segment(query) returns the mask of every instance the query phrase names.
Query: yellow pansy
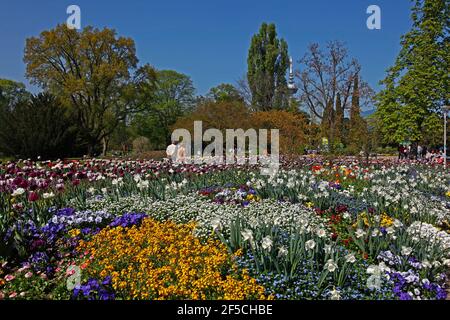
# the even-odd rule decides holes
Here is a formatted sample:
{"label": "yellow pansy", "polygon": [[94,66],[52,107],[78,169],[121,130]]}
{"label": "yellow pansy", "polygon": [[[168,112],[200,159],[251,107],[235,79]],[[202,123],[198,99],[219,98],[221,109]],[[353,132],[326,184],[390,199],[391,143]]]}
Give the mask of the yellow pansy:
{"label": "yellow pansy", "polygon": [[89,242],[81,242],[79,248],[80,252],[88,251],[93,257],[85,271],[92,277],[103,278],[109,274],[112,279],[112,285],[118,296],[135,299],[230,299],[257,299],[264,298],[264,288],[258,284],[246,271],[239,271],[233,260],[233,256],[228,254],[225,246],[219,241],[210,239],[203,243],[193,235],[194,223],[179,225],[169,221],[162,223],[146,217],[139,227],[124,228],[120,227],[112,228],[107,227],[94,236]]}

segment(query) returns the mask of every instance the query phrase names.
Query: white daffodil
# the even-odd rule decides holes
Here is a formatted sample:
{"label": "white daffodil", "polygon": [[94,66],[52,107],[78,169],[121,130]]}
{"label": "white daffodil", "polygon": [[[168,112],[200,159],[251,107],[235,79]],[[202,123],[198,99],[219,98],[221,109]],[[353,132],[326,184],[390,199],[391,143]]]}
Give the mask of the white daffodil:
{"label": "white daffodil", "polygon": [[327,245],[324,246],[325,255],[326,254],[331,254],[333,251],[332,246],[327,244]]}
{"label": "white daffodil", "polygon": [[341,300],[340,292],[334,287],[332,288],[334,289],[330,291],[331,296],[330,299],[333,300]]}
{"label": "white daffodil", "polygon": [[50,199],[55,197],[54,193],[52,192],[48,193],[44,193],[43,195],[43,199]]}
{"label": "white daffodil", "polygon": [[306,249],[309,250],[313,250],[315,248],[316,244],[316,242],[315,241],[311,239],[311,240],[306,241],[305,246]]}
{"label": "white daffodil", "polygon": [[331,259],[329,259],[326,263],[324,267],[326,269],[330,272],[333,272],[338,269],[338,267],[336,263]]}
{"label": "white daffodil", "polygon": [[357,229],[356,233],[355,231],[356,238],[358,238],[358,239],[364,236],[365,236],[366,232],[361,229]]}
{"label": "white daffodil", "polygon": [[250,241],[250,243],[253,239],[253,234],[251,230],[247,229],[246,229],[241,232],[241,236],[242,235],[244,241]]}
{"label": "white daffodil", "polygon": [[262,245],[261,243],[263,249],[266,250],[270,251],[273,245],[273,242],[270,236],[267,236],[263,238],[262,243]]}
{"label": "white daffodil", "polygon": [[217,217],[218,218],[214,218],[211,222],[211,224],[214,232],[215,231],[221,230],[222,226],[221,223],[221,219]]}
{"label": "white daffodil", "polygon": [[280,257],[287,256],[288,254],[288,250],[285,246],[281,246],[278,251],[278,257]]}
{"label": "white daffodil", "polygon": [[349,254],[345,256],[345,261],[348,263],[355,263],[356,261],[355,255],[353,254]]}
{"label": "white daffodil", "polygon": [[323,229],[318,229],[317,231],[317,235],[319,238],[323,238],[327,236],[325,235],[327,235],[325,230]]}
{"label": "white daffodil", "polygon": [[409,256],[412,253],[413,249],[409,247],[403,246],[402,245],[401,254],[405,256]]}

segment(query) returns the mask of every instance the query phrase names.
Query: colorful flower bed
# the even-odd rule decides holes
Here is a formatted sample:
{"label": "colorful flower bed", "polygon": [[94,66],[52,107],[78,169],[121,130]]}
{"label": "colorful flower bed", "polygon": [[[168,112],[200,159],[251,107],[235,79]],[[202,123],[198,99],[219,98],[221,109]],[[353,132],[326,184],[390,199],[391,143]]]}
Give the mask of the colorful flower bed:
{"label": "colorful flower bed", "polygon": [[178,166],[166,162],[146,161],[92,160],[64,162],[10,162],[0,167],[0,299],[358,299],[446,299],[447,276],[450,266],[450,173],[442,168],[417,164],[396,164],[384,160],[364,165],[349,159],[338,159],[332,163],[309,158],[283,159],[282,168],[275,177],[261,176],[257,168],[245,166],[192,165]]}

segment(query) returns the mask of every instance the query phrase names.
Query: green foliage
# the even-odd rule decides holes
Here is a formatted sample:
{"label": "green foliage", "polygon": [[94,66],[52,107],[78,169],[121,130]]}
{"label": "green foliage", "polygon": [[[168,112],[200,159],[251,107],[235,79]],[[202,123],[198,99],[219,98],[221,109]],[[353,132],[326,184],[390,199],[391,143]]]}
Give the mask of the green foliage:
{"label": "green foliage", "polygon": [[230,84],[226,83],[223,83],[219,85],[210,89],[209,93],[207,94],[207,98],[212,100],[215,102],[231,102],[233,101],[244,102],[244,99],[236,87]]}
{"label": "green foliage", "polygon": [[359,75],[354,78],[352,99],[350,111],[349,132],[349,140],[348,142],[349,148],[352,153],[356,153],[368,149],[368,130],[366,121],[361,117],[360,98],[359,79]]}
{"label": "green foliage", "polygon": [[66,105],[71,107],[76,115],[77,123],[80,129],[90,154],[94,153],[94,149],[100,142],[105,140],[124,119],[132,113],[144,109],[149,98],[153,93],[155,85],[155,73],[153,68],[148,65],[138,68],[134,41],[130,38],[118,37],[115,31],[107,28],[101,30],[91,27],[86,27],[80,32],[68,28],[64,25],[59,25],[54,29],[42,32],[39,37],[32,37],[27,39],[26,43],[24,60],[26,64],[26,74],[33,84],[38,85],[56,95]]}
{"label": "green foliage", "polygon": [[267,111],[273,109],[287,109],[289,106],[289,95],[287,87],[286,73],[289,65],[288,56],[288,45],[284,39],[278,39],[275,25],[263,23],[258,33],[253,36],[247,58],[248,67],[247,76],[248,82],[252,96],[252,104],[258,111]]}
{"label": "green foliage", "polygon": [[76,129],[73,124],[73,119],[67,113],[67,108],[63,107],[55,97],[49,94],[45,93],[32,97],[29,102],[22,102],[17,104],[10,110],[5,110],[0,113],[0,121],[2,124],[0,127],[0,150],[6,154],[24,158],[36,158],[39,156],[46,159],[53,159],[65,157],[69,155],[73,155],[77,152],[75,146]]}
{"label": "green foliage", "polygon": [[11,108],[18,103],[27,101],[31,98],[31,94],[27,91],[26,92],[25,84],[6,79],[0,79],[0,107],[2,106],[6,107]]}
{"label": "green foliage", "polygon": [[132,126],[132,130],[135,136],[144,136],[148,138],[153,149],[164,148],[170,142],[171,132],[171,128],[175,123],[177,119],[192,110],[195,102],[195,89],[192,81],[190,77],[172,70],[163,70],[157,72],[157,80],[155,93],[153,98],[149,100],[146,110],[133,118]]}
{"label": "green foliage", "polygon": [[450,45],[448,32],[450,20],[450,3],[445,0],[416,0],[412,12],[413,27],[401,40],[402,48],[396,60],[395,65],[388,70],[387,77],[381,82],[385,87],[377,96],[378,104],[377,115],[381,121],[381,130],[386,143],[400,143],[406,140],[413,141],[420,141],[427,138],[427,134],[440,131],[437,119],[441,106],[449,103],[450,81],[449,77]]}

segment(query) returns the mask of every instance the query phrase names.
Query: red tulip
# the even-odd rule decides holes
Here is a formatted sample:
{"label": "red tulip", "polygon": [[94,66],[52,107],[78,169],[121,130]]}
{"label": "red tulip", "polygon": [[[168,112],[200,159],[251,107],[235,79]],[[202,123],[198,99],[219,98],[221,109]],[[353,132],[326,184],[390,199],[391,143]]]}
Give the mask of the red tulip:
{"label": "red tulip", "polygon": [[38,193],[33,191],[34,192],[30,192],[28,196],[28,201],[33,202],[37,201],[38,199],[39,201],[39,197]]}

